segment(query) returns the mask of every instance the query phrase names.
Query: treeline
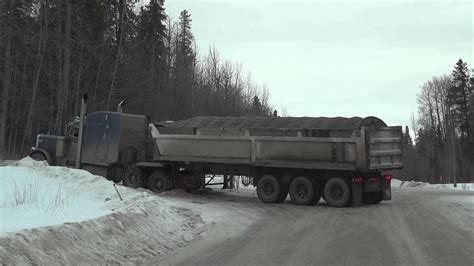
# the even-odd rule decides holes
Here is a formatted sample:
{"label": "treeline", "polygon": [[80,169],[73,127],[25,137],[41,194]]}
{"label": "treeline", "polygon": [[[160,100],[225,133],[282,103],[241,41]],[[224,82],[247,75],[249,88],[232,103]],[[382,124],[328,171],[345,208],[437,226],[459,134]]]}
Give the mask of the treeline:
{"label": "treeline", "polygon": [[404,151],[403,160],[405,168],[398,173],[401,178],[434,183],[474,182],[474,95],[473,91],[474,83],[474,76],[469,75],[467,64],[460,59],[455,65],[453,72],[450,76],[446,75],[435,77],[423,84],[417,98],[419,106],[418,115],[412,117],[412,129],[415,133],[414,143],[407,126],[403,137],[403,147]]}
{"label": "treeline", "polygon": [[176,20],[171,19],[165,12],[163,0],[152,0],[147,5],[139,7],[133,1],[121,0],[6,0],[0,4],[1,27],[0,66],[2,75],[0,111],[0,157],[23,155],[34,142],[37,133],[61,134],[65,124],[79,114],[81,94],[89,93],[89,111],[100,110],[115,110],[118,101],[126,99],[125,112],[143,114],[158,120],[176,120],[198,115],[238,116],[243,115],[269,115],[273,113],[268,102],[269,94],[268,89],[255,83],[250,76],[243,73],[242,66],[222,59],[215,47],[210,47],[206,56],[200,56],[193,36],[191,14],[184,9]]}

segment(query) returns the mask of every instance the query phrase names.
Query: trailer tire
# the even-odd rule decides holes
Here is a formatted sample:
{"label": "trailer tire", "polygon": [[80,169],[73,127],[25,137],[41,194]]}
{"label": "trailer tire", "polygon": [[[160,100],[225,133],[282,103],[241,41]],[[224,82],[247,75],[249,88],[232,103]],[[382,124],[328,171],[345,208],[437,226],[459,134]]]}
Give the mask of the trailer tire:
{"label": "trailer tire", "polygon": [[312,181],[308,177],[300,176],[293,180],[290,184],[289,192],[292,202],[297,205],[304,205],[308,206],[314,204],[315,194],[315,188]]}
{"label": "trailer tire", "polygon": [[347,182],[343,178],[335,177],[329,180],[325,185],[324,189],[324,193],[325,199],[328,204],[333,207],[343,207],[348,205],[351,197],[350,188]]}
{"label": "trailer tire", "polygon": [[259,180],[257,184],[257,193],[258,197],[262,202],[267,203],[277,203],[280,198],[281,185],[275,177],[271,175],[263,175]]}
{"label": "trailer tire", "polygon": [[144,183],[144,177],[142,172],[138,167],[132,166],[127,166],[122,173],[122,179],[123,185],[127,186],[128,187],[135,188],[142,187]]}
{"label": "trailer tire", "polygon": [[365,204],[376,204],[380,203],[383,199],[383,195],[382,191],[379,191],[375,192],[367,192],[363,194],[362,201]]}
{"label": "trailer tire", "polygon": [[157,193],[161,193],[168,190],[172,187],[171,185],[171,181],[169,175],[166,171],[162,170],[156,170],[149,176],[147,184],[149,189],[154,192]]}

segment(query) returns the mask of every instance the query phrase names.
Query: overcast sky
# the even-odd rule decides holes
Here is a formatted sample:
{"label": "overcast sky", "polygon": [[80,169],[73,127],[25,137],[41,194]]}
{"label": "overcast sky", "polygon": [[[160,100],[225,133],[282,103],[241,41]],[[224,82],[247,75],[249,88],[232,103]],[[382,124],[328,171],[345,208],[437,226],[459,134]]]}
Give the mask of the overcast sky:
{"label": "overcast sky", "polygon": [[181,10],[186,9],[191,13],[192,29],[201,55],[206,54],[209,46],[214,44],[223,58],[242,63],[245,70],[251,72],[253,78],[260,84],[266,84],[271,92],[270,102],[278,111],[284,106],[291,116],[377,116],[390,125],[410,125],[411,113],[417,111],[416,96],[421,85],[433,76],[450,74],[456,61],[461,58],[468,63],[469,70],[473,68],[473,1],[267,1],[232,1],[166,0],[165,5],[166,13],[177,19]]}

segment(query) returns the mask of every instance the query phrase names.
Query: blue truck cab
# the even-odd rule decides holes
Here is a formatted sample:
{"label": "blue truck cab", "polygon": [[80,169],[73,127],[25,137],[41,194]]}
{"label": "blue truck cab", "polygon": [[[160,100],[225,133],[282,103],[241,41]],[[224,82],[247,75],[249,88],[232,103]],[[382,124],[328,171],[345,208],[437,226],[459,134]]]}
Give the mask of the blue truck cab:
{"label": "blue truck cab", "polygon": [[[87,170],[95,174],[101,175],[115,181],[120,181],[120,174],[122,169],[127,166],[146,159],[147,155],[146,148],[146,143],[148,132],[148,120],[146,116],[104,111],[89,113],[84,119],[81,162],[82,168]],[[64,136],[60,136],[45,134],[40,134],[37,136],[36,145],[30,153],[30,157],[37,160],[45,160],[51,165],[70,166],[74,166],[78,144],[79,126],[79,120],[77,119],[67,125]]]}

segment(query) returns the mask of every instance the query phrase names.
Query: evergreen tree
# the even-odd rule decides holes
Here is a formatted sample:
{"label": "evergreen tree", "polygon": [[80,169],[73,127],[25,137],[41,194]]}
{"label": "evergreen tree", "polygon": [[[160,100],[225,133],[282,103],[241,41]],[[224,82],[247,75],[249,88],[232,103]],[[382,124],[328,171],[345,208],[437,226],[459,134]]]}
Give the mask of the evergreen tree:
{"label": "evergreen tree", "polygon": [[177,59],[178,63],[185,63],[183,62],[178,62],[181,60],[185,61],[194,55],[194,52],[192,46],[194,39],[194,37],[191,31],[191,24],[192,20],[190,15],[187,10],[183,10],[180,14],[179,21],[179,28],[177,48],[178,52],[177,55]]}
{"label": "evergreen tree", "polygon": [[258,96],[254,96],[252,104],[252,107],[251,114],[255,116],[259,116],[262,115],[262,105]]}
{"label": "evergreen tree", "polygon": [[162,74],[166,71],[165,50],[166,27],[165,24],[166,16],[164,12],[163,4],[163,0],[152,1],[147,5],[141,8],[139,13],[137,25],[137,35],[135,39],[137,48],[135,59],[139,60],[137,68],[138,75],[142,75],[142,97],[138,97],[137,102],[140,102],[143,109],[137,111],[152,117],[158,117],[161,113],[159,109],[163,109],[162,106],[156,106],[156,103],[163,94],[164,85],[167,75]]}
{"label": "evergreen tree", "polygon": [[449,90],[447,99],[454,119],[457,126],[460,130],[463,138],[469,138],[468,113],[468,100],[472,93],[472,89],[469,83],[469,75],[466,63],[459,59],[452,73],[452,85]]}
{"label": "evergreen tree", "polygon": [[469,120],[468,125],[469,123],[470,141],[473,145],[474,143],[474,95],[473,91],[474,87],[474,72],[470,78],[471,94],[469,98],[469,104],[468,102],[469,111]]}
{"label": "evergreen tree", "polygon": [[192,112],[192,108],[182,108],[182,106],[193,106],[195,101],[194,74],[195,53],[193,47],[194,37],[191,31],[191,16],[187,10],[183,10],[180,14],[178,25],[178,30],[175,48],[175,61],[173,66],[172,75],[173,83],[171,97],[172,95],[171,111],[172,109],[171,118],[178,119],[189,117]]}

